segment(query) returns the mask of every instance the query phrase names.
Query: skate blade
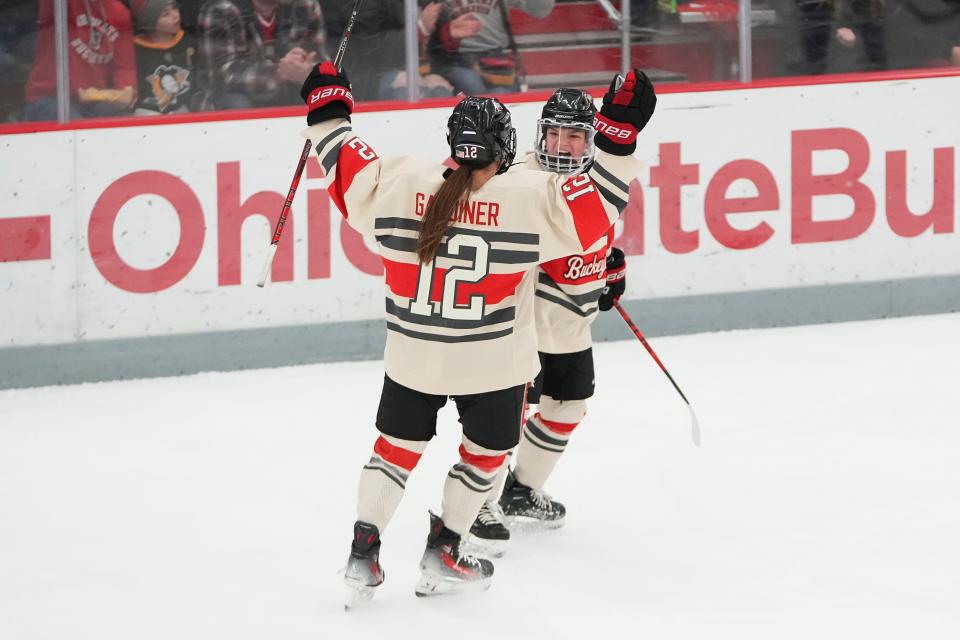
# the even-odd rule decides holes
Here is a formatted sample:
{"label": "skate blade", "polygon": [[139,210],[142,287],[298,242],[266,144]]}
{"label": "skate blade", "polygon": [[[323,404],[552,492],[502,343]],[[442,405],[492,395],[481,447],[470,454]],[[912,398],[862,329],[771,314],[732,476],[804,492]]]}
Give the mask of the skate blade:
{"label": "skate blade", "polygon": [[359,581],[352,581],[346,578],[345,582],[348,593],[344,606],[344,610],[348,612],[369,602],[374,596],[376,588],[367,585]]}
{"label": "skate blade", "polygon": [[489,558],[501,558],[505,555],[509,545],[509,539],[505,540],[491,540],[478,537],[470,533],[462,542],[464,549],[467,553]]}
{"label": "skate blade", "polygon": [[555,530],[564,526],[565,519],[563,518],[556,520],[542,520],[528,516],[506,516],[506,527],[513,533],[530,533]]}
{"label": "skate blade", "polygon": [[444,578],[428,577],[422,575],[415,589],[415,595],[418,597],[431,597],[441,595],[447,595],[459,593],[466,593],[486,591],[492,586],[492,577],[483,579],[467,581],[451,578]]}

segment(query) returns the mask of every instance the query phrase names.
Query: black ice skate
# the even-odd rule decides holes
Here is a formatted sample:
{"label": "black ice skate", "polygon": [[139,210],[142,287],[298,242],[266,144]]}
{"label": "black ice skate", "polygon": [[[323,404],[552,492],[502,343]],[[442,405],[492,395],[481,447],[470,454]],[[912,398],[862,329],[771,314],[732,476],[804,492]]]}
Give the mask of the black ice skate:
{"label": "black ice skate", "polygon": [[384,580],[384,573],[379,563],[380,537],[377,527],[368,523],[357,521],[354,526],[354,537],[345,571],[344,580],[350,592],[345,608],[349,610],[357,604],[368,601],[373,597],[375,590]]}
{"label": "black ice skate", "polygon": [[508,475],[500,501],[509,528],[514,531],[522,530],[555,529],[563,525],[565,517],[565,507],[560,503],[552,500],[546,495],[519,482],[511,469]]}
{"label": "black ice skate", "polygon": [[505,516],[496,499],[484,502],[470,530],[470,534],[467,538],[468,549],[482,555],[487,555],[497,558],[502,557],[505,553],[510,536],[510,532],[505,523]]}
{"label": "black ice skate", "polygon": [[431,526],[426,548],[421,561],[421,577],[415,591],[419,597],[451,593],[467,590],[481,590],[490,588],[494,567],[490,560],[473,556],[461,551],[461,539],[460,535],[446,528],[442,520],[434,514],[430,513]]}

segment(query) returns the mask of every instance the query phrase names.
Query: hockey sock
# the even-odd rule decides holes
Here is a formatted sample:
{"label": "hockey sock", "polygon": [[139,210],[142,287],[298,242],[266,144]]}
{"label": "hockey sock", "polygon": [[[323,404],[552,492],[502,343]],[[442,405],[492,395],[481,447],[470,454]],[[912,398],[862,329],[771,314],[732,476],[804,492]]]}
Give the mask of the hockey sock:
{"label": "hockey sock", "polygon": [[507,477],[511,460],[516,449],[506,452],[506,457],[497,474],[490,492],[487,497],[487,502],[497,502],[502,494]]}
{"label": "hockey sock", "polygon": [[572,432],[587,413],[585,400],[559,401],[547,396],[542,396],[537,413],[528,420],[524,428],[518,451],[515,473],[518,481],[540,492],[566,448]]}
{"label": "hockey sock", "polygon": [[462,459],[450,469],[444,485],[442,504],[442,519],[445,526],[460,535],[466,535],[474,521],[483,503],[490,493],[498,472],[505,462],[507,452],[485,449],[464,436],[459,452]]}
{"label": "hockey sock", "polygon": [[373,455],[361,473],[358,494],[358,520],[375,525],[382,535],[401,500],[407,479],[419,460],[428,442],[405,440],[382,434],[375,443]]}

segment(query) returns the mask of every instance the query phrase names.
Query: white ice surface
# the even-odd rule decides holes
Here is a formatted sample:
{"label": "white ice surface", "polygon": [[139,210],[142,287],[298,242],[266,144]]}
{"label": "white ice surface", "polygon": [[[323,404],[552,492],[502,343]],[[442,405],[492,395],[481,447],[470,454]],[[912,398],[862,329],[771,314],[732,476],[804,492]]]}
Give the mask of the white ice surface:
{"label": "white ice surface", "polygon": [[960,639],[960,314],[821,326],[659,338],[652,344],[693,403],[703,427],[703,449],[691,446],[687,409],[638,342],[630,340],[597,346],[598,395],[547,489],[568,505],[568,526],[556,532],[518,539],[501,562],[491,591],[476,596],[417,599],[412,593],[427,527],[427,508],[438,508],[444,472],[453,461],[460,434],[452,406],[442,411],[440,430],[410,481],[405,499],[384,537],[382,556],[388,579],[367,609],[345,614],[340,575],[351,537],[356,479],[371,450],[382,365],[376,361],[0,392],[0,640],[229,639],[694,638]]}

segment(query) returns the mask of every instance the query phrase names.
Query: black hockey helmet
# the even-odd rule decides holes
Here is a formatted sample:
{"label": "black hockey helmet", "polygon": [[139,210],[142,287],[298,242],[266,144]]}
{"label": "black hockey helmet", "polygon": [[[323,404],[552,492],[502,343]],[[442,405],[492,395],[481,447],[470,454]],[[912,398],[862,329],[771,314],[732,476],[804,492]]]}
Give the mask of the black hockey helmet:
{"label": "black hockey helmet", "polygon": [[[538,123],[535,146],[538,162],[546,170],[564,174],[580,172],[592,162],[594,154],[593,140],[595,132],[593,124],[597,110],[592,97],[586,91],[570,88],[559,88],[545,103]],[[568,135],[573,131],[582,131],[586,143],[583,154],[578,158],[559,150],[552,153],[548,150],[547,137],[547,129],[557,129],[560,136]]]}
{"label": "black hockey helmet", "polygon": [[498,161],[498,174],[506,171],[513,161],[516,153],[516,133],[513,127],[509,110],[496,98],[468,96],[456,105],[448,121],[447,141],[450,147],[451,157],[459,163],[478,168],[486,166],[495,161]]}

